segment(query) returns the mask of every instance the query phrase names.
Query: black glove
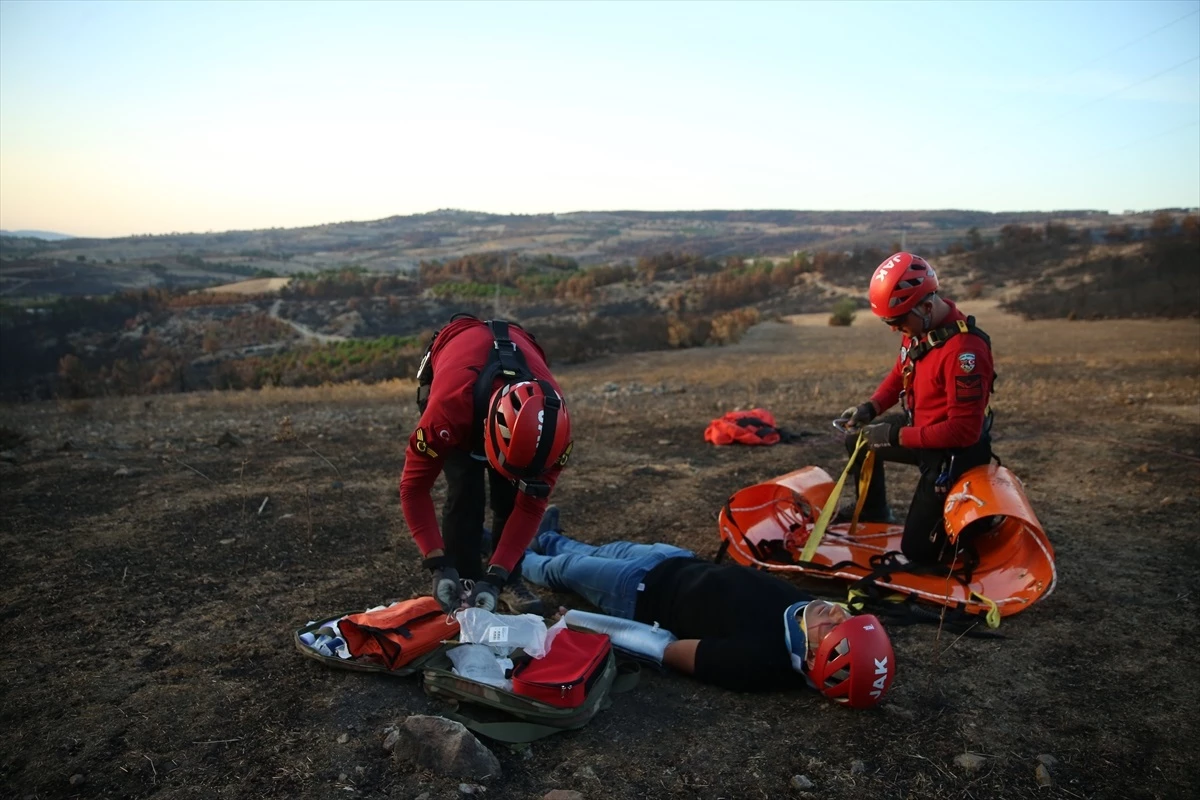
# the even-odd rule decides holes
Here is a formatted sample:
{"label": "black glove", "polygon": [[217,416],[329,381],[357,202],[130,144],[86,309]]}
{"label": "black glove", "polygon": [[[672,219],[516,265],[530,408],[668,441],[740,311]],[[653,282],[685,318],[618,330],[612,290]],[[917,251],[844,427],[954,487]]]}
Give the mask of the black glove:
{"label": "black glove", "polygon": [[891,423],[881,423],[867,426],[863,431],[863,435],[869,447],[874,450],[886,447],[899,447],[899,439],[900,425]]}
{"label": "black glove", "polygon": [[508,581],[508,572],[499,566],[491,565],[484,577],[476,581],[472,590],[466,601],[468,607],[478,608],[491,612],[496,611],[500,590]]}
{"label": "black glove", "polygon": [[445,613],[451,614],[458,610],[461,604],[461,595],[459,574],[451,564],[451,559],[446,555],[425,559],[424,565],[432,571],[432,595],[437,601]]}
{"label": "black glove", "polygon": [[872,402],[868,401],[855,407],[847,408],[838,419],[845,420],[845,427],[849,430],[855,430],[865,425],[875,418],[877,413]]}

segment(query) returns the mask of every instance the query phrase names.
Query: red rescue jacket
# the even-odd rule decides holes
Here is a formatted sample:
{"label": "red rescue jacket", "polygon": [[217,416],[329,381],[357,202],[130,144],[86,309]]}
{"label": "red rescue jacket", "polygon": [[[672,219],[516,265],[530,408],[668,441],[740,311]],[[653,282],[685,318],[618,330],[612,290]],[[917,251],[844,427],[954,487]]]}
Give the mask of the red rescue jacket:
{"label": "red rescue jacket", "polygon": [[[927,335],[913,339],[903,337],[899,357],[870,399],[881,413],[896,404],[905,391],[905,407],[911,411],[911,425],[900,430],[900,445],[909,448],[944,449],[967,447],[979,441],[994,379],[994,365],[990,346],[983,338],[972,333],[960,333],[928,351],[915,363],[910,357],[912,348],[921,344]],[[940,325],[949,326],[968,319],[952,302],[946,300],[951,312]]]}
{"label": "red rescue jacket", "polygon": [[[476,444],[473,440],[475,426],[474,391],[476,379],[494,345],[493,335],[484,322],[474,318],[455,319],[441,329],[433,343],[430,358],[434,372],[427,406],[409,440],[399,487],[402,510],[415,542],[423,555],[444,546],[431,493],[434,484],[443,467],[442,453],[451,447],[469,453]],[[548,498],[535,498],[523,492],[517,492],[514,507],[499,537],[491,562],[511,572],[531,541],[548,503]],[[543,349],[524,331],[512,325],[509,334],[522,353],[529,369],[536,378],[546,381],[562,394],[548,367]],[[557,467],[549,470],[540,478],[553,487],[561,470]]]}

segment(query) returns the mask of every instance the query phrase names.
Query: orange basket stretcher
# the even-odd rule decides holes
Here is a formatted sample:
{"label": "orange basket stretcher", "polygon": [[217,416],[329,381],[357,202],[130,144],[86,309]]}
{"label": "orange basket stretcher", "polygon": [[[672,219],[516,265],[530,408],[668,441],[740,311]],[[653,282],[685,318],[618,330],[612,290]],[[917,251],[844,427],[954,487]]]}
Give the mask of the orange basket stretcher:
{"label": "orange basket stretcher", "polygon": [[721,550],[739,564],[850,582],[852,599],[855,589],[887,590],[919,601],[986,616],[989,626],[998,626],[1000,617],[1018,613],[1053,592],[1057,579],[1054,550],[1026,497],[1020,480],[1004,466],[990,464],[967,470],[947,493],[944,511],[945,529],[957,553],[954,564],[910,565],[900,552],[903,526],[881,523],[829,524],[808,562],[801,555],[835,487],[832,477],[819,467],[809,466],[740,491],[731,496],[719,515]]}

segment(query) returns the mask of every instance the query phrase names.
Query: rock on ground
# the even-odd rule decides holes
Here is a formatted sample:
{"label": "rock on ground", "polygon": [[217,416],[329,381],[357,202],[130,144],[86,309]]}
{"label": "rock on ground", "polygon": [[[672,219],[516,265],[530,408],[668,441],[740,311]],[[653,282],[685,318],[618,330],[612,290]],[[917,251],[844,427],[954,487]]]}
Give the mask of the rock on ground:
{"label": "rock on ground", "polygon": [[986,761],[986,757],[973,753],[961,753],[955,757],[954,762],[957,766],[969,772],[973,772],[982,768]]}
{"label": "rock on ground", "polygon": [[807,791],[812,789],[816,786],[806,775],[794,775],[790,782],[790,786],[794,789],[800,791]]}
{"label": "rock on ground", "polygon": [[501,777],[501,766],[495,755],[460,723],[437,716],[414,715],[405,719],[397,729],[397,737],[393,747],[393,758],[396,763],[417,765],[444,776],[479,780]]}

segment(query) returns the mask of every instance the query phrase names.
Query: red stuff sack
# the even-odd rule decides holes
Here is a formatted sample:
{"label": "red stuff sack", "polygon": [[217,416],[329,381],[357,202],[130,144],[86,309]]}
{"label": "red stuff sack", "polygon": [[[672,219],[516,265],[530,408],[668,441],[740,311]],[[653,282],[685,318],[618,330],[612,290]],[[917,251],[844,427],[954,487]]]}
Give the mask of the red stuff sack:
{"label": "red stuff sack", "polygon": [[784,441],[791,441],[792,435],[776,428],[776,421],[772,413],[760,407],[746,411],[738,411],[730,412],[712,421],[704,432],[705,440],[715,445],[729,445],[735,443],[751,445],[771,445]]}
{"label": "red stuff sack", "polygon": [[583,704],[593,684],[602,672],[612,648],[609,635],[566,629],[556,635],[548,652],[542,659],[526,661],[516,666],[512,674],[512,692],[559,708],[574,708]]}

